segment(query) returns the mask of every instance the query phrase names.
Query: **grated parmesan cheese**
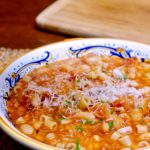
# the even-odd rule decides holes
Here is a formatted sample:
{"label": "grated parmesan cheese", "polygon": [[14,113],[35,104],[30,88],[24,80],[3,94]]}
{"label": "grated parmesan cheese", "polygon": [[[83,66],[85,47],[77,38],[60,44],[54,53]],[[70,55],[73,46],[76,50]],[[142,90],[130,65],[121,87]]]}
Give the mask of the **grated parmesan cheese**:
{"label": "grated parmesan cheese", "polygon": [[[134,104],[136,109],[142,102],[142,95],[144,91],[145,90],[139,89],[134,88],[136,87],[132,87],[129,81],[121,80],[116,80],[112,78],[109,78],[103,82],[103,84],[99,86],[93,87],[93,85],[91,85],[90,84],[90,80],[83,78],[84,79],[81,78],[79,83],[78,84],[78,85],[80,89],[72,91],[72,92],[66,95],[59,95],[54,92],[51,88],[47,88],[45,87],[39,86],[34,82],[30,82],[25,90],[26,91],[31,90],[39,94],[42,94],[43,92],[47,92],[51,95],[49,98],[45,98],[43,102],[42,100],[42,105],[45,107],[55,106],[54,107],[59,106],[59,104],[61,104],[63,108],[64,104],[65,99],[70,101],[70,105],[68,105],[66,111],[67,111],[71,112],[77,104],[80,99],[79,98],[75,100],[74,101],[75,96],[80,94],[88,99],[88,105],[95,104],[102,102],[111,103],[117,100],[118,98],[123,97],[133,96],[135,101]],[[41,103],[36,103],[35,107],[36,106],[41,105]],[[90,85],[88,88],[87,89],[87,85]],[[69,76],[64,77],[67,78],[65,77],[69,78]],[[75,78],[78,79],[79,77]]]}

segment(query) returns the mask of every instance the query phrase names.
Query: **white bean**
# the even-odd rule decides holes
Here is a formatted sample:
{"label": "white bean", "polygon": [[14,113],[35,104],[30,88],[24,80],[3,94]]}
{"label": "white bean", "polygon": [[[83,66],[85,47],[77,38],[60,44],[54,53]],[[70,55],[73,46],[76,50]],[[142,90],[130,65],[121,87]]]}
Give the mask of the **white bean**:
{"label": "white bean", "polygon": [[50,140],[54,139],[56,137],[54,133],[50,133],[45,136]]}
{"label": "white bean", "polygon": [[22,124],[24,125],[20,125],[22,126],[20,127],[22,132],[26,134],[30,134],[29,135],[33,134],[34,130],[32,126],[27,124]]}
{"label": "white bean", "polygon": [[18,119],[17,117],[16,124],[20,124],[25,123],[25,119],[23,117],[19,117]]}
{"label": "white bean", "polygon": [[119,133],[124,134],[131,134],[133,131],[131,127],[130,126],[126,126],[128,127],[120,128],[118,131]]}

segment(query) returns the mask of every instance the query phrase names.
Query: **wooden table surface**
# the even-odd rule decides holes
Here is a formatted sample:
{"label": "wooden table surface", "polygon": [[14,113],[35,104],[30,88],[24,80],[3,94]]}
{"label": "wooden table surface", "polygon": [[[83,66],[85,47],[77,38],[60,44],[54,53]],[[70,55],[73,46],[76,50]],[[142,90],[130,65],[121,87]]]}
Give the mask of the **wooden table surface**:
{"label": "wooden table surface", "polygon": [[21,48],[34,48],[45,44],[54,42],[62,40],[69,37],[65,35],[52,32],[48,32],[40,30],[35,24],[35,18],[42,10],[55,1],[56,0],[0,0],[0,47]]}
{"label": "wooden table surface", "polygon": [[[30,48],[30,49],[43,45],[54,42],[63,40],[63,39],[71,37],[72,36],[68,36],[52,32],[46,33],[48,32],[40,30],[35,24],[35,17],[46,7],[51,4],[55,0],[0,0],[0,47],[13,48],[18,48],[16,49],[25,48]],[[0,130],[0,149],[3,150],[26,150],[29,149],[25,147],[16,142],[5,134],[4,132]]]}

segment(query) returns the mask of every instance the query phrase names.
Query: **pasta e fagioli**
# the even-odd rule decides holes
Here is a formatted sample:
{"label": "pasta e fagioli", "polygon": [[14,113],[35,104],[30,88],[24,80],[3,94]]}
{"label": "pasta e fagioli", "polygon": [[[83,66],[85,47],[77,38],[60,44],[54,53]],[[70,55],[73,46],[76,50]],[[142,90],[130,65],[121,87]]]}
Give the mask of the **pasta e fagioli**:
{"label": "pasta e fagioli", "polygon": [[114,149],[117,150],[136,149],[150,145],[150,63],[142,62],[135,58],[122,59],[114,56],[97,56],[93,54],[89,54],[78,58],[72,58],[60,61],[43,66],[32,71],[19,80],[15,87],[10,91],[8,100],[7,101],[7,110],[12,123],[22,132],[32,138],[40,141],[44,143],[69,150],[102,150],[110,150]]}

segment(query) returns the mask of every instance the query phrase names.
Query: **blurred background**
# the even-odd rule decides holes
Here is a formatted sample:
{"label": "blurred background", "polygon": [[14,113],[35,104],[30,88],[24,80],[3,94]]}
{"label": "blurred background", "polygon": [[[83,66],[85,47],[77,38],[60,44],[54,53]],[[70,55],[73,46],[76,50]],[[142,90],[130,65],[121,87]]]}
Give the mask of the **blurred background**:
{"label": "blurred background", "polygon": [[[110,38],[114,38],[130,40],[146,43],[150,45],[150,0],[83,0],[18,0],[0,0],[0,72],[12,61],[20,56],[36,47],[70,38],[97,37]],[[0,130],[0,150],[19,150],[28,149],[16,142],[12,139],[7,136],[4,132]]]}

